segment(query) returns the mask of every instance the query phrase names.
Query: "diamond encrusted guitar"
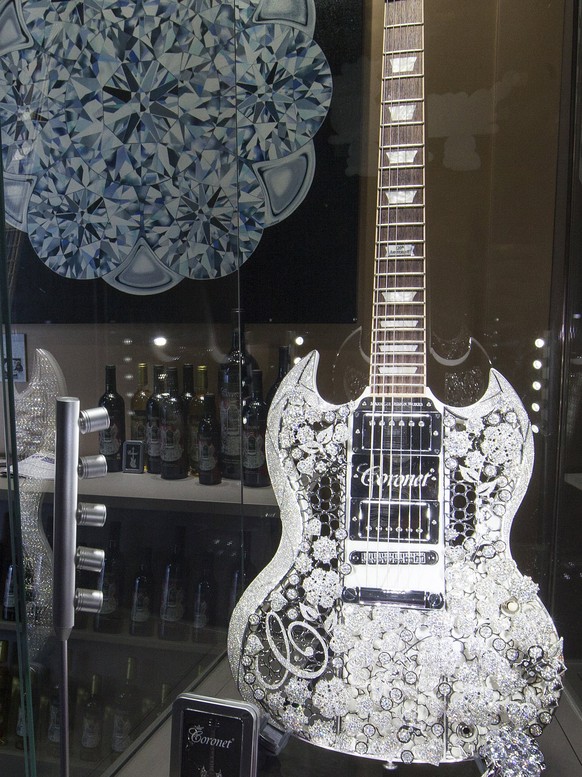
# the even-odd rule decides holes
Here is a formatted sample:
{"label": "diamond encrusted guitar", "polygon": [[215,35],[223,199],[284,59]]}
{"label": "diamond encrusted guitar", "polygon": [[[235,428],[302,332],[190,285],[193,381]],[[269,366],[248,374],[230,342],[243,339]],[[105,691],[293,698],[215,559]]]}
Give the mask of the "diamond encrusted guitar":
{"label": "diamond encrusted guitar", "polygon": [[533,465],[533,438],[527,415],[516,392],[498,372],[491,370],[487,389],[478,403],[463,408],[443,406],[426,387],[423,44],[423,0],[394,0],[385,4],[385,16],[377,231],[369,387],[357,401],[335,406],[323,401],[316,390],[317,353],[312,352],[289,373],[276,393],[268,419],[267,455],[272,482],[281,513],[282,539],[274,558],[245,591],[232,616],[228,642],[230,665],[243,697],[259,705],[274,723],[311,743],[339,751],[392,762],[437,764],[480,758],[491,776],[540,775],[544,762],[536,742],[558,704],[563,666],[561,642],[532,580],[520,573],[508,550],[511,522],[527,488]]}

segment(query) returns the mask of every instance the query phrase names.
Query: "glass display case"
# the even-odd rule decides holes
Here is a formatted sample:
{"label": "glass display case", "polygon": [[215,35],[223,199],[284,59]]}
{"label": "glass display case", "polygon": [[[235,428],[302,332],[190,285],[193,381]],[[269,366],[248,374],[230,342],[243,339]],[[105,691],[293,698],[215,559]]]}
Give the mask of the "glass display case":
{"label": "glass display case", "polygon": [[[14,2],[1,10],[0,83],[4,207],[0,269],[5,457],[0,526],[0,770],[35,777],[60,773],[62,664],[52,625],[56,398],[78,397],[81,410],[105,406],[111,427],[79,436],[80,474],[101,452],[109,470],[104,477],[78,479],[79,502],[106,507],[107,521],[75,528],[79,546],[104,550],[103,568],[76,572],[76,587],[102,592],[101,612],[78,612],[67,644],[70,774],[133,774],[153,742],[165,742],[171,703],[181,691],[214,688],[208,679],[227,661],[227,632],[233,609],[251,618],[244,591],[293,540],[275,454],[266,471],[267,414],[283,375],[315,350],[318,354],[317,393],[330,408],[350,407],[367,385],[390,395],[426,390],[453,415],[481,401],[494,369],[524,408],[524,475],[510,477],[503,532],[525,586],[547,608],[563,641],[567,671],[554,688],[565,708],[540,739],[551,770],[556,768],[558,729],[570,738],[574,759],[582,760],[582,743],[576,736],[582,702],[580,624],[576,614],[582,579],[577,523],[580,483],[580,142],[578,4],[572,0],[394,0],[166,2]],[[435,543],[460,547],[485,531],[472,516],[493,500],[493,475],[470,496],[458,486]],[[463,452],[460,434],[442,465],[443,484],[455,457],[465,480],[476,468],[510,463],[512,441],[496,433],[492,412],[488,437]],[[265,774],[327,768],[320,748],[295,740],[280,762],[260,761]],[[438,774],[476,774],[471,733],[449,761],[438,767]],[[302,489],[320,465],[308,438],[290,455]],[[369,775],[393,759],[356,748],[361,756],[334,754]],[[341,568],[321,544],[301,552],[326,573]],[[338,530],[331,497],[321,520],[325,540]],[[437,772],[434,756],[406,767],[411,775]],[[272,437],[283,450],[291,416],[282,416]],[[315,605],[302,581],[303,614]],[[304,499],[326,501],[314,485]],[[461,600],[485,598],[468,588]],[[439,594],[448,612],[446,587]]]}

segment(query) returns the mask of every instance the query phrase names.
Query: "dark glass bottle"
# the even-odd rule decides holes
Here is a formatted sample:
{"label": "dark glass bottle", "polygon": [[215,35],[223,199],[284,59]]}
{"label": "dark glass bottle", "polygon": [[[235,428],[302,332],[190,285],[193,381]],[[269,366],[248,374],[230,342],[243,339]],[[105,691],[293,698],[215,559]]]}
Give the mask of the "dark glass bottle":
{"label": "dark glass bottle", "polygon": [[103,734],[104,705],[101,695],[101,676],[93,673],[91,683],[91,693],[82,710],[81,727],[80,750],[79,754],[81,760],[93,762],[98,761],[101,757]]}
{"label": "dark glass bottle", "polygon": [[8,643],[5,639],[0,642],[0,745],[6,743],[9,717],[12,683],[12,673],[8,664]]}
{"label": "dark glass bottle", "polygon": [[130,633],[135,636],[149,636],[153,634],[153,615],[152,611],[153,597],[152,549],[148,547],[143,550],[139,568],[134,579],[130,618]]}
{"label": "dark glass bottle", "polygon": [[105,561],[99,577],[98,589],[103,592],[103,602],[101,610],[94,618],[94,629],[99,632],[110,633],[118,633],[122,630],[123,622],[122,597],[123,591],[123,560],[119,550],[121,526],[120,522],[113,522],[110,526],[108,545],[105,555]]}
{"label": "dark glass bottle", "polygon": [[16,621],[15,596],[15,574],[14,565],[10,564],[7,570],[4,585],[3,607],[2,614],[3,620],[8,621]]}
{"label": "dark glass bottle", "polygon": [[192,363],[185,363],[182,368],[182,389],[181,396],[183,408],[185,428],[185,448],[189,468],[189,455],[190,443],[188,417],[190,403],[194,395],[194,368]]}
{"label": "dark glass bottle", "polygon": [[215,398],[213,394],[208,394],[204,396],[203,415],[198,428],[198,456],[199,482],[203,485],[215,485],[221,482],[221,471],[219,455],[220,447],[220,430],[216,415]]}
{"label": "dark glass bottle", "polygon": [[116,383],[116,369],[114,365],[106,365],[105,372],[105,392],[99,400],[98,405],[107,409],[110,419],[110,424],[108,429],[99,432],[99,453],[106,457],[108,472],[117,472],[122,470],[122,450],[125,439],[125,404],[122,396],[117,392]]}
{"label": "dark glass bottle", "polygon": [[204,413],[204,397],[208,391],[208,375],[206,365],[199,365],[196,370],[196,379],[193,396],[189,402],[187,423],[188,427],[189,457],[190,470],[192,474],[198,474],[199,466],[198,434],[200,422]]}
{"label": "dark glass bottle", "polygon": [[290,361],[290,351],[289,346],[280,346],[278,354],[279,355],[278,372],[276,379],[267,392],[265,399],[267,408],[269,408],[278,389],[283,379],[289,371]]}
{"label": "dark glass bottle", "polygon": [[212,625],[214,618],[213,605],[215,597],[214,583],[211,573],[211,558],[208,556],[203,559],[201,575],[196,583],[194,594],[192,630],[192,637],[193,641],[198,641],[201,637],[202,630]]}
{"label": "dark glass bottle", "polygon": [[146,413],[147,403],[151,393],[148,388],[148,367],[146,363],[140,363],[138,366],[138,386],[131,400],[130,407],[130,429],[131,439],[144,442],[146,441],[146,433],[147,415]]}
{"label": "dark glass bottle", "polygon": [[164,570],[160,608],[159,636],[163,639],[178,641],[186,639],[187,633],[185,620],[186,608],[186,574],[184,556],[185,538],[186,532],[183,526],[176,527],[172,551]]}
{"label": "dark glass bottle", "polygon": [[126,667],[125,682],[115,699],[113,707],[113,726],[111,744],[112,753],[121,753],[130,745],[135,735],[135,731],[139,721],[139,691],[135,683],[136,667],[136,660],[132,657],[128,657]]}
{"label": "dark glass bottle", "polygon": [[242,406],[250,395],[252,370],[259,367],[255,359],[248,352],[246,347],[243,311],[236,308],[232,313],[233,332],[231,349],[225,361],[220,367],[219,375],[221,449],[221,464],[223,477],[231,479],[241,479],[241,436]]}
{"label": "dark glass bottle", "polygon": [[61,729],[60,686],[57,684],[52,687],[49,699],[48,712],[48,719],[46,733],[47,748],[50,755],[54,757],[58,757],[60,751]]}
{"label": "dark glass bottle", "polygon": [[160,474],[161,469],[160,446],[160,404],[163,397],[165,378],[165,373],[163,365],[154,365],[153,391],[147,402],[146,409],[146,464],[148,472],[155,474]]}
{"label": "dark glass bottle", "polygon": [[187,449],[185,414],[182,399],[178,393],[177,370],[174,366],[167,369],[167,390],[160,403],[160,436],[161,478],[166,479],[178,479],[187,477],[189,469]]}
{"label": "dark glass bottle", "polygon": [[242,453],[243,485],[253,487],[262,487],[270,485],[270,480],[266,462],[265,447],[267,415],[267,407],[263,398],[262,381],[262,371],[253,369],[252,378],[252,387],[251,396],[243,409],[242,436],[243,449]]}
{"label": "dark glass bottle", "polygon": [[[43,677],[43,667],[39,664],[35,663],[31,663],[29,669],[32,710],[32,721],[28,721],[28,725],[32,725],[35,737],[39,735],[40,703],[40,695]],[[12,694],[12,704],[17,699],[19,704],[16,719],[14,744],[16,749],[24,750],[25,728],[27,724],[25,710],[21,702],[20,689],[20,684],[16,683],[18,691],[17,695]]]}

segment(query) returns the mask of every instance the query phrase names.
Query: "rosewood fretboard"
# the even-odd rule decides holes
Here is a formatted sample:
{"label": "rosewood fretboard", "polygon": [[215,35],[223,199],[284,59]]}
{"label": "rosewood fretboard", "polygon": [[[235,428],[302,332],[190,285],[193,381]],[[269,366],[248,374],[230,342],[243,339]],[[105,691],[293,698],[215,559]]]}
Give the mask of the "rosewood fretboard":
{"label": "rosewood fretboard", "polygon": [[370,378],[371,393],[379,396],[423,393],[426,385],[426,327],[424,109],[424,35],[423,0],[387,0],[385,8],[378,190]]}

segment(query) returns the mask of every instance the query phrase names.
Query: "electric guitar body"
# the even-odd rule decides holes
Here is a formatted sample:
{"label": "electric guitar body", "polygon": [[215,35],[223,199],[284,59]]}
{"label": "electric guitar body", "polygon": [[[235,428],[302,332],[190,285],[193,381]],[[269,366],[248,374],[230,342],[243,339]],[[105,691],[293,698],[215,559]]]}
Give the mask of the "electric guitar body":
{"label": "electric guitar body", "polygon": [[368,387],[358,399],[332,406],[319,396],[316,383],[318,356],[314,351],[293,368],[281,384],[269,411],[266,447],[269,470],[281,515],[282,538],[275,556],[242,595],[230,622],[228,648],[231,667],[242,697],[260,706],[274,724],[315,745],[393,763],[442,763],[481,759],[492,777],[539,776],[544,762],[535,740],[550,721],[559,699],[564,668],[561,641],[531,579],[521,574],[509,553],[510,526],[529,483],[534,459],[532,429],[517,393],[497,371],[491,369],[483,396],[465,406],[440,403],[426,386],[427,360],[424,195],[423,0],[394,0],[386,2],[376,246]]}

